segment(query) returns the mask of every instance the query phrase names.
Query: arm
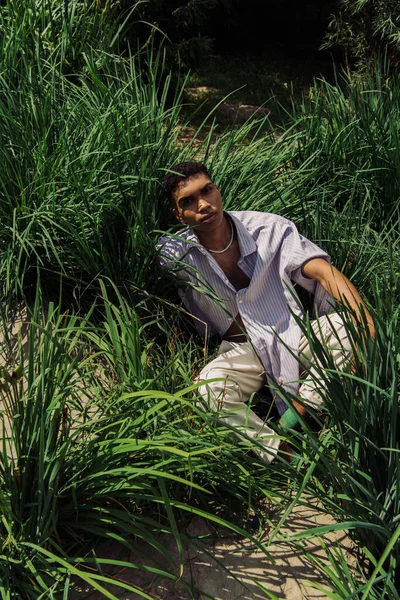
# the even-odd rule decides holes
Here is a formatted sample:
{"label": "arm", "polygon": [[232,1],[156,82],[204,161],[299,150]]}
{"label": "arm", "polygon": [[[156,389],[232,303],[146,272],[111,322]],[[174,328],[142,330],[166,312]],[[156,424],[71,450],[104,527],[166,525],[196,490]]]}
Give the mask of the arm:
{"label": "arm", "polygon": [[366,318],[369,332],[373,340],[375,333],[374,324],[372,318],[365,305],[358,291],[348,278],[337,269],[325,260],[321,258],[316,258],[310,260],[303,265],[302,270],[304,275],[319,282],[322,286],[333,298],[354,311],[355,317],[358,323],[363,324],[362,314],[364,313]]}

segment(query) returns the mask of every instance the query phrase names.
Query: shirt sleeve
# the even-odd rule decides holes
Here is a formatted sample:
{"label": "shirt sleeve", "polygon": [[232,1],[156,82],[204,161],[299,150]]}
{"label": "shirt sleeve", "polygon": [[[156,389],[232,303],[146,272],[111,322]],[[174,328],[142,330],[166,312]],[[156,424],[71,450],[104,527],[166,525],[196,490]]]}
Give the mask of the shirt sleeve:
{"label": "shirt sleeve", "polygon": [[216,333],[206,317],[194,300],[191,285],[191,280],[190,273],[193,277],[193,267],[183,261],[182,248],[178,241],[169,236],[164,236],[158,239],[156,246],[158,253],[158,258],[161,268],[169,273],[174,278],[178,278],[178,292],[182,302],[188,314],[191,316],[195,326],[201,335],[203,339],[205,339]]}
{"label": "shirt sleeve", "polygon": [[290,278],[296,283],[314,295],[313,317],[320,316],[333,311],[336,304],[334,300],[317,281],[304,275],[302,271],[302,266],[311,259],[320,258],[330,262],[330,256],[317,245],[306,238],[299,233],[294,223],[289,222],[288,227],[285,233],[285,250],[287,254],[287,265],[286,270]]}
{"label": "shirt sleeve", "polygon": [[316,282],[312,279],[305,276],[302,272],[302,266],[311,259],[318,258],[322,258],[330,262],[330,258],[328,254],[318,246],[299,233],[294,223],[288,221],[284,236],[284,250],[286,262],[286,271],[291,279],[306,289],[313,292]]}
{"label": "shirt sleeve", "polygon": [[199,307],[193,300],[192,294],[190,289],[183,289],[181,286],[178,290],[179,295],[188,313],[191,317],[196,328],[199,332],[203,340],[205,340],[217,333]]}
{"label": "shirt sleeve", "polygon": [[182,259],[181,253],[177,248],[177,244],[175,240],[169,236],[163,236],[156,242],[156,249],[158,253],[158,260],[162,269],[181,280],[188,281],[189,279],[187,272],[188,267]]}
{"label": "shirt sleeve", "polygon": [[156,245],[156,249],[158,256],[158,260],[160,265],[162,269],[168,271],[173,269],[174,263],[174,254],[170,244],[170,240],[168,236],[163,236],[158,239]]}

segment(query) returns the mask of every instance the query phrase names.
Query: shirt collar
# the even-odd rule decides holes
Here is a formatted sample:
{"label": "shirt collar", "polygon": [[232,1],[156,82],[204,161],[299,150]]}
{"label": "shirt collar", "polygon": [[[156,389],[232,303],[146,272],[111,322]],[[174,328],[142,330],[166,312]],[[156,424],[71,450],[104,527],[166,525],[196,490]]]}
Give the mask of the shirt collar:
{"label": "shirt collar", "polygon": [[227,213],[235,224],[236,229],[238,237],[239,244],[241,257],[247,256],[251,254],[257,250],[256,244],[251,235],[239,219],[231,212],[227,210]]}
{"label": "shirt collar", "polygon": [[[238,218],[230,211],[224,211],[232,220],[235,225],[238,237],[241,257],[248,256],[257,250],[257,247],[251,235]],[[196,247],[203,253],[210,254],[200,242],[194,229],[186,228],[182,233],[182,237],[184,236],[187,243]]]}
{"label": "shirt collar", "polygon": [[187,242],[187,243],[192,244],[196,246],[201,246],[200,242],[194,229],[188,227],[184,229],[182,233],[183,233]]}

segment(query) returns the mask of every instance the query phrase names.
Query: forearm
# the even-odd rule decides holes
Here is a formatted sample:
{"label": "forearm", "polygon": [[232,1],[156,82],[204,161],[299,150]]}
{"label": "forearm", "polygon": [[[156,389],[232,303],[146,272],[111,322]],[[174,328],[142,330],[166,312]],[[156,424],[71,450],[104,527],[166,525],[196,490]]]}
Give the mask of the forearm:
{"label": "forearm", "polygon": [[304,265],[303,272],[308,276],[316,279],[327,292],[336,300],[349,309],[353,314],[353,320],[362,326],[365,322],[372,338],[374,338],[375,332],[374,322],[369,312],[358,291],[354,285],[346,276],[333,266],[326,262],[320,263],[315,260]]}
{"label": "forearm", "polygon": [[334,267],[331,267],[333,272],[331,279],[321,281],[320,283],[324,288],[334,299],[338,301],[346,307],[350,309],[354,316],[355,321],[359,324],[364,324],[365,320],[371,336],[373,338],[375,334],[374,322],[369,312],[358,291],[349,279]]}

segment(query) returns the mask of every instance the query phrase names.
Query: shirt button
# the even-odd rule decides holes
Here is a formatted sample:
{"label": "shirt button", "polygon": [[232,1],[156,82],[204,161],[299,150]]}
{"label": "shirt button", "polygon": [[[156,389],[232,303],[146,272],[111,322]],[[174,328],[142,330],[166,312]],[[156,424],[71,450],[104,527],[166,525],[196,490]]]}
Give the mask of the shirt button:
{"label": "shirt button", "polygon": [[239,304],[242,304],[243,302],[243,300],[239,300]]}

